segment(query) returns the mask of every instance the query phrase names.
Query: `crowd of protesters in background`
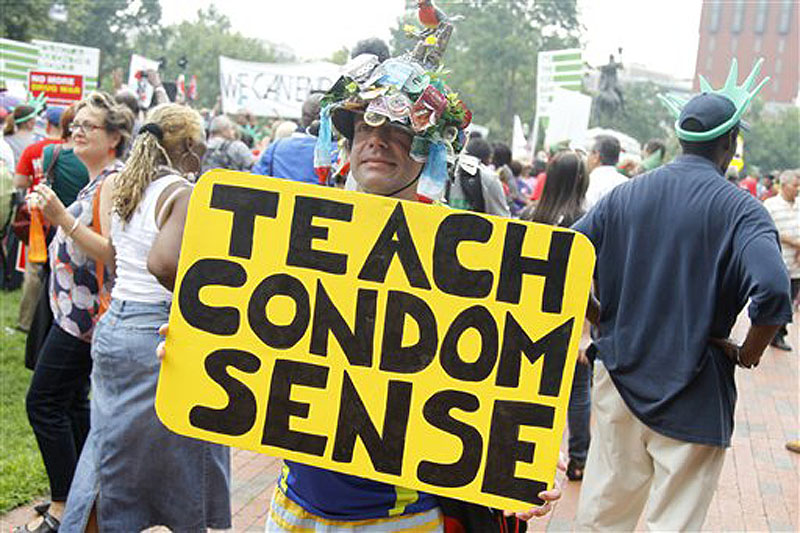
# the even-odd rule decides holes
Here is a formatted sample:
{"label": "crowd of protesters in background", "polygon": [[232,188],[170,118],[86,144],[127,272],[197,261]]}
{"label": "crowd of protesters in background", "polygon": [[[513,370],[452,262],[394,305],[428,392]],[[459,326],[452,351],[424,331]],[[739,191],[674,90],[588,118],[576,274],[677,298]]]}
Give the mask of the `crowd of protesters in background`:
{"label": "crowd of protesters in background", "polygon": [[[314,162],[323,94],[310,93],[299,122],[274,118],[262,126],[246,109],[230,115],[171,102],[156,71],[146,75],[154,90],[153,106],[143,110],[134,93],[121,87],[114,96],[96,91],[72,107],[40,109],[23,103],[7,111],[0,151],[2,166],[14,169],[14,186],[26,190],[51,224],[48,264],[27,263],[18,322],[19,330],[31,333],[36,309],[43,306],[51,315],[41,341],[26,402],[27,411],[49,479],[51,504],[41,509],[39,518],[17,531],[136,530],[162,524],[180,531],[231,527],[229,454],[227,448],[175,435],[159,424],[153,408],[159,363],[155,356],[159,326],[167,322],[178,253],[192,183],[211,169],[226,169],[319,184]],[[704,168],[704,178],[721,178],[713,186],[762,225],[765,234],[777,228],[784,266],[788,270],[795,309],[800,288],[800,169],[771,169],[767,172],[729,166],[723,181],[722,152],[707,157],[689,142],[682,145],[683,155],[670,164],[666,141],[652,138],[635,157],[622,151],[619,139],[604,133],[583,146],[553,146],[529,160],[515,160],[507,143],[491,142],[473,131],[463,151],[451,159],[443,202],[454,208],[578,229],[608,248],[609,223],[599,217],[629,200],[652,202],[646,187],[657,177]],[[609,371],[614,376],[616,361],[606,353],[599,369],[592,369],[598,355],[596,342],[580,352],[569,405],[569,479],[583,479],[590,447],[589,423],[593,374],[602,378],[609,395]],[[365,128],[343,133],[337,151],[341,187],[365,190],[361,173],[348,167],[352,150],[364,149],[362,143],[396,143],[408,158],[407,139],[376,140],[385,130]],[[770,318],[779,317],[782,325],[768,340],[778,350],[792,351],[785,326],[792,314],[776,305]],[[390,55],[380,40],[367,40],[353,50],[374,55],[383,63]],[[611,321],[625,319],[600,315],[591,337],[609,342]],[[194,491],[203,497],[177,505],[164,505],[173,494]],[[610,485],[597,479],[596,469],[590,495],[603,500]],[[619,295],[607,291],[607,273],[601,270],[600,295],[617,304]],[[587,508],[582,501],[587,527],[605,507]],[[694,510],[693,521],[656,523],[697,526],[704,513]],[[110,308],[99,323],[104,294],[110,294]],[[771,253],[778,247],[766,242],[762,248]],[[294,503],[279,500],[287,510]]]}

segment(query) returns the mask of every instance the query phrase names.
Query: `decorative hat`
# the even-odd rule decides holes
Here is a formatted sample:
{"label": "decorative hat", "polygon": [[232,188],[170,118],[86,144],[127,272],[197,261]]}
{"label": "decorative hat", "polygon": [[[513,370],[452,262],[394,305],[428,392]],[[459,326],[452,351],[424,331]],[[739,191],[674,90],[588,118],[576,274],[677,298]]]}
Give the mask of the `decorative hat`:
{"label": "decorative hat", "polygon": [[[721,89],[715,90],[703,76],[698,76],[702,93],[687,101],[677,96],[666,94],[658,95],[663,104],[676,116],[675,128],[678,138],[685,141],[698,142],[713,140],[728,131],[740,122],[741,117],[748,108],[752,100],[770,78],[766,77],[752,90],[763,63],[763,57],[757,61],[748,77],[741,86],[736,86],[738,75],[738,62],[733,58],[727,80]],[[685,128],[685,122],[690,119],[701,126],[700,132]]]}
{"label": "decorative hat", "polygon": [[443,82],[447,72],[439,64],[453,30],[452,24],[444,19],[436,26],[418,33],[414,27],[405,27],[406,31],[419,39],[414,49],[398,57],[388,59],[381,63],[374,54],[360,54],[343,67],[342,75],[322,99],[321,122],[315,156],[315,169],[322,183],[326,183],[330,173],[331,123],[341,135],[352,140],[355,115],[360,113],[367,124],[377,127],[387,123],[406,130],[413,138],[409,156],[419,162],[425,162],[417,192],[434,201],[441,197],[447,177],[447,157],[460,151],[466,140],[464,130],[471,122],[471,113],[455,93]]}
{"label": "decorative hat", "polygon": [[20,124],[29,120],[39,115],[47,107],[45,94],[43,90],[37,98],[31,94],[27,103],[27,105],[34,109],[28,114],[15,119],[15,124]]}

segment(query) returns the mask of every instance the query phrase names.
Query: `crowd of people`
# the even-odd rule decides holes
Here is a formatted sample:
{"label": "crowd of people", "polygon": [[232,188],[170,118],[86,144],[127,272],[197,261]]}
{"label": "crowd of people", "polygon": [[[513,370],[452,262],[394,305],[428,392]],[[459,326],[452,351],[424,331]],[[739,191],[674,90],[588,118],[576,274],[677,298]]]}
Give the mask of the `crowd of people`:
{"label": "crowd of people", "polygon": [[[657,530],[692,530],[701,527],[717,482],[733,427],[735,369],[756,367],[767,345],[791,351],[786,337],[800,285],[800,170],[787,169],[752,181],[727,172],[734,154],[741,115],[747,108],[719,92],[699,94],[679,110],[677,131],[682,153],[668,164],[664,140],[648,141],[638,164],[621,157],[620,141],[610,135],[597,136],[589,147],[556,147],[530,161],[514,161],[508,145],[465,132],[468,121],[434,122],[426,132],[414,128],[409,116],[377,119],[367,111],[377,94],[346,99],[337,93],[312,93],[304,104],[300,123],[274,123],[272,139],[255,139],[251,116],[202,113],[167,99],[155,74],[149,76],[156,89],[154,107],[143,111],[124,89],[113,95],[97,91],[67,109],[21,104],[8,113],[0,146],[5,164],[15,169],[15,186],[28,191],[28,201],[51,223],[48,263],[27,263],[18,327],[31,333],[40,309],[50,310],[49,322],[35,324],[43,331],[25,407],[49,478],[51,504],[38,509],[40,517],[16,531],[137,531],[161,524],[177,532],[231,528],[229,451],[225,447],[176,435],[160,424],[153,407],[160,361],[156,354],[168,316],[192,184],[210,169],[221,168],[320,184],[318,153],[329,154],[337,167],[326,184],[399,199],[430,202],[417,190],[426,175],[444,171],[449,176],[440,201],[450,207],[574,229],[590,238],[598,254],[588,318],[592,342],[578,355],[568,413],[569,439],[567,477],[583,482],[577,521],[581,529],[633,530],[646,505],[648,527]],[[488,511],[465,522],[463,504],[286,460],[271,503],[266,530],[450,531],[455,519],[467,530],[524,530],[525,520],[546,514],[560,495],[558,488],[538,494],[546,505],[505,517]],[[432,147],[448,127],[455,151],[447,161],[414,151],[425,141]],[[386,44],[373,39],[354,48],[354,61],[369,53],[376,68],[390,59]],[[746,302],[752,325],[742,346],[727,339]],[[330,120],[341,142],[325,145],[326,120]],[[45,124],[44,138],[37,137],[37,120]]]}

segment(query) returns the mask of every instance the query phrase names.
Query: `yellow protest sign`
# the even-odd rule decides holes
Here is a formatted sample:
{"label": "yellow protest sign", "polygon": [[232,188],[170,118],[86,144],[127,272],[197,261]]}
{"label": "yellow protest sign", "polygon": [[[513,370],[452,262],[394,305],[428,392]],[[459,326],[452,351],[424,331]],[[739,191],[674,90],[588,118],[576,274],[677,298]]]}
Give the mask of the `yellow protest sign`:
{"label": "yellow protest sign", "polygon": [[587,238],[569,230],[404,201],[228,171],[206,173],[192,193],[172,307],[166,358],[162,365],[156,401],[157,414],[167,427],[184,435],[256,451],[375,480],[504,509],[524,510],[539,502],[538,492],[552,486],[594,263],[594,251]]}

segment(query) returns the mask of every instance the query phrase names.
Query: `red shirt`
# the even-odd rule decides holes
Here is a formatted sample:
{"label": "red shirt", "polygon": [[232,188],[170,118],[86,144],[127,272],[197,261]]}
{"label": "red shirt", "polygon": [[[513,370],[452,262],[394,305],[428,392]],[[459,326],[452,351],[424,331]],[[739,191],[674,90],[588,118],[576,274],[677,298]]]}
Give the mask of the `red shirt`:
{"label": "red shirt", "polygon": [[757,180],[751,176],[749,176],[740,181],[739,187],[743,189],[748,190],[753,197],[757,197]]}
{"label": "red shirt", "polygon": [[38,181],[35,176],[33,161],[42,158],[44,147],[50,144],[61,144],[64,140],[58,139],[45,138],[26,147],[22,153],[16,167],[16,173],[30,177],[34,180],[33,185],[36,185]]}
{"label": "red shirt", "polygon": [[536,179],[536,184],[533,192],[530,199],[537,201],[540,199],[546,180],[546,172],[541,172]]}

